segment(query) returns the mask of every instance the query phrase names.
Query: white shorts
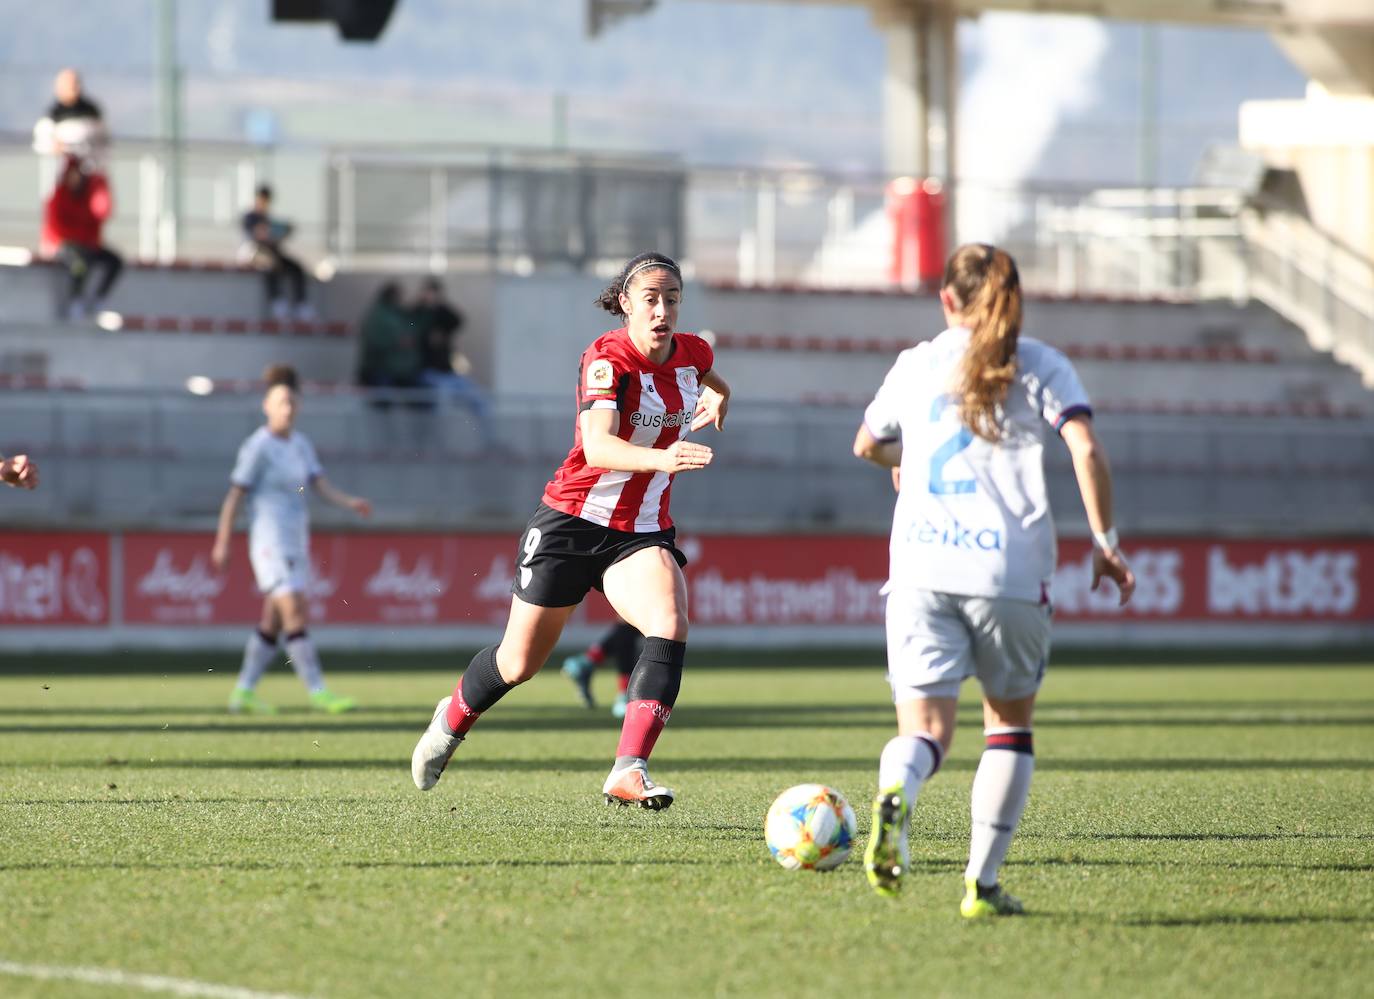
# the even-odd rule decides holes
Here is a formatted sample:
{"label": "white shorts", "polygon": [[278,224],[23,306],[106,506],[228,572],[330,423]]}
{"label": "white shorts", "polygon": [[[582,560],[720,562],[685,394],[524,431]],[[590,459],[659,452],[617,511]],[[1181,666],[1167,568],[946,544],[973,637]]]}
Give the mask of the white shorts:
{"label": "white shorts", "polygon": [[1037,693],[1046,668],[1050,648],[1051,612],[1049,605],[1007,598],[982,598],[915,589],[894,590],[887,596],[886,623],[888,654],[888,678],[895,702],[936,697],[957,697],[962,681],[977,675],[985,695],[999,699],[1017,699]]}
{"label": "white shorts", "polygon": [[310,581],[311,565],[307,550],[285,550],[273,544],[250,545],[250,560],[258,589],[264,596],[277,596],[289,593],[304,593]]}

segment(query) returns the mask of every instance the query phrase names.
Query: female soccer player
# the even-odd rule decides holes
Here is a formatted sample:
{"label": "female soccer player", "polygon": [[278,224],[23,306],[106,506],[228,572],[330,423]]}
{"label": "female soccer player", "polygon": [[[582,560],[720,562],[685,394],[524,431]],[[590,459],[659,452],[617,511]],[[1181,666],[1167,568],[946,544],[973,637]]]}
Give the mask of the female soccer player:
{"label": "female soccer player", "polygon": [[595,708],[595,701],[591,687],[591,679],[598,665],[609,656],[614,658],[617,670],[618,694],[612,705],[611,714],[618,719],[626,715],[629,681],[642,647],[643,637],[637,629],[619,620],[583,652],[565,658],[560,671],[572,681],[587,708]]}
{"label": "female soccer player", "polygon": [[679,693],[688,630],[686,586],[669,511],[671,484],[675,474],[704,468],[712,459],[710,447],[685,440],[687,433],[709,425],[722,429],[731,390],[713,367],[713,349],[699,336],[675,332],[684,284],[678,266],[666,256],[652,252],[632,258],[596,304],[626,321],[624,327],[602,335],[582,354],[577,383],[578,416],[572,450],[547,487],[519,545],[510,616],[501,643],[476,654],[451,695],[440,700],[412,755],[412,778],[422,791],[433,787],[474,723],[514,686],[531,678],[543,667],[573,610],[593,586],[601,590],[618,614],[647,637],[627,690],[628,703],[614,764],[602,788],[607,802],[662,810],[673,802],[674,792],[651,781],[646,763]]}
{"label": "female soccer player", "polygon": [[1019,338],[1023,303],[1016,266],[1008,254],[991,246],[973,243],[957,249],[947,263],[940,296],[949,329],[901,354],[865,414],[854,445],[855,455],[901,471],[891,537],[886,611],[888,666],[899,731],[882,752],[871,836],[865,857],[868,879],[880,894],[895,896],[908,861],[908,818],[922,784],[936,772],[953,739],[959,688],[965,678],[977,675],[983,691],[985,747],[972,787],[972,836],[961,913],[968,918],[1021,913],[1022,903],[999,887],[998,873],[1027,799],[1033,768],[1031,716],[1051,646],[1049,587],[1055,564],[1056,544],[1043,473],[1043,449],[1052,429],[1068,446],[1095,543],[1092,586],[1109,576],[1125,604],[1136,582],[1121,553],[1112,520],[1111,481],[1105,452],[1094,434],[1088,398],[1072,366],[1061,353],[1035,340]]}
{"label": "female soccer player", "polygon": [[297,373],[290,366],[274,365],[264,374],[267,387],[262,406],[267,422],[241,444],[220,515],[211,559],[220,571],[228,565],[230,537],[239,505],[246,496],[250,503],[249,555],[258,587],[264,596],[260,625],[247,642],[238,681],[229,701],[229,711],[275,715],[275,708],[258,698],[254,688],[276,656],[279,635],[285,631],[288,660],[308,690],[313,708],[333,714],[352,710],[357,702],[325,688],[319,656],[307,632],[307,604],[305,594],[310,574],[307,485],[326,501],[366,517],[372,513],[369,501],[339,491],[325,477],[312,443],[294,427],[299,402]]}

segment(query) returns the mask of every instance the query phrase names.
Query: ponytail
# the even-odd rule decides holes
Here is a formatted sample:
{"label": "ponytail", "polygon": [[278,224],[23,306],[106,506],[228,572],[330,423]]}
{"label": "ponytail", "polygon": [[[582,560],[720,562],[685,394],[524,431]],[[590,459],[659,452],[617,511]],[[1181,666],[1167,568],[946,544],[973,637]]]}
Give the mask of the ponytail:
{"label": "ponytail", "polygon": [[959,402],[960,416],[966,427],[977,436],[995,444],[1003,438],[1002,411],[1016,371],[1016,353],[1022,317],[1022,297],[1016,265],[1007,252],[985,244],[967,244],[956,250],[947,263],[943,285],[959,303],[963,322],[971,331],[970,343],[959,366],[953,390]]}

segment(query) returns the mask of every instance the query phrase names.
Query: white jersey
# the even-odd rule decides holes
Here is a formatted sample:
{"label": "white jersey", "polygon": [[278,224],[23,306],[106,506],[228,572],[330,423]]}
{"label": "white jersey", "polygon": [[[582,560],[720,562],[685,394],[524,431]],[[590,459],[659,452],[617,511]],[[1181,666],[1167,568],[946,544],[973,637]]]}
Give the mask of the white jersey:
{"label": "white jersey", "polygon": [[250,547],[303,556],[308,550],[308,533],[309,521],[307,488],[323,471],[313,445],[301,432],[295,431],[285,438],[273,434],[264,426],[255,431],[241,445],[231,477],[231,483],[247,490],[250,518]]}
{"label": "white jersey", "polygon": [[1006,438],[995,445],[976,436],[961,422],[956,398],[949,394],[971,333],[956,327],[901,353],[865,414],[865,424],[876,440],[902,442],[901,484],[893,519],[888,590],[914,588],[979,597],[1002,597],[1039,602],[1046,600],[1056,561],[1056,542],[1044,477],[1043,454],[1046,439],[1073,416],[1091,413],[1088,398],[1071,363],[1058,351],[1029,337],[1019,339],[1016,378],[1009,389],[1003,415]]}

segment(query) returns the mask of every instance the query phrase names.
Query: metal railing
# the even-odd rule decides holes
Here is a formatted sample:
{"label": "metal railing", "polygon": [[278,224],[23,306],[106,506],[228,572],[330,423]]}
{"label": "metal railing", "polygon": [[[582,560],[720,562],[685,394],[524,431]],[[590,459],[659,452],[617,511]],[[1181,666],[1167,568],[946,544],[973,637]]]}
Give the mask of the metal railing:
{"label": "metal railing", "polygon": [[595,156],[559,151],[453,147],[440,154],[333,151],[326,164],[326,249],[343,265],[408,266],[439,271],[466,266],[523,271],[552,265],[587,271],[614,266],[648,246],[677,257],[686,256],[682,211],[687,175],[681,163],[667,158]]}
{"label": "metal railing", "polygon": [[[178,220],[167,213],[167,187],[174,160],[170,146],[156,140],[122,139],[109,148],[105,165],[115,200],[115,212],[105,228],[105,239],[133,258],[168,261],[180,256],[232,257],[242,239],[238,218],[251,205],[255,186],[273,173],[273,150],[240,143],[201,142],[185,143],[178,152],[183,210]],[[54,184],[59,162],[56,157],[37,155],[30,149],[28,136],[0,136],[0,245],[37,248],[43,203]]]}
{"label": "metal railing", "polygon": [[1374,263],[1313,226],[1308,220],[1286,213],[1246,213],[1243,219],[1244,235],[1252,266],[1250,285],[1254,295],[1304,329],[1314,346],[1331,352],[1339,359],[1361,371],[1366,386],[1374,388]]}
{"label": "metal railing", "polygon": [[[887,287],[891,238],[885,215],[887,177],[810,170],[695,166],[670,157],[592,155],[565,151],[454,144],[422,147],[278,147],[189,141],[179,148],[183,211],[176,223],[167,217],[165,191],[173,159],[171,149],[159,141],[118,138],[107,155],[117,208],[106,237],[132,257],[154,260],[183,256],[231,257],[241,241],[237,222],[259,180],[272,180],[279,188],[278,210],[297,225],[291,245],[304,258],[349,267],[530,270],[545,265],[599,270],[649,245],[677,254],[699,277],[753,284],[797,283],[851,287]],[[1199,238],[1235,238],[1235,194],[1224,191],[1139,191],[1044,185],[1006,187],[965,181],[948,192],[961,238],[999,241],[1017,254],[1028,284],[1042,291],[1192,293],[1191,246]],[[27,136],[0,136],[0,245],[35,246],[45,197],[56,165],[32,153]]]}
{"label": "metal railing", "polygon": [[[647,246],[678,255],[695,277],[747,284],[888,288],[892,238],[886,215],[886,179],[805,169],[745,169],[688,165],[670,157],[596,156],[565,151],[458,145],[405,148],[272,148],[233,143],[185,143],[180,151],[184,212],[175,225],[165,212],[165,192],[172,150],[157,141],[121,140],[110,148],[109,162],[118,208],[107,239],[139,258],[166,260],[178,255],[231,258],[241,242],[238,220],[259,180],[280,178],[288,194],[278,206],[297,226],[292,249],[310,260],[330,259],[335,266],[442,270],[468,268],[523,272],[546,266],[603,271]],[[1049,293],[1261,300],[1306,330],[1313,344],[1360,368],[1374,386],[1374,264],[1292,215],[1253,211],[1239,191],[1214,188],[1151,189],[1037,185],[1009,188],[964,181],[947,192],[958,237],[998,242],[1016,256],[1027,288]],[[55,165],[31,153],[27,136],[0,137],[0,245],[35,246],[45,191]]]}

